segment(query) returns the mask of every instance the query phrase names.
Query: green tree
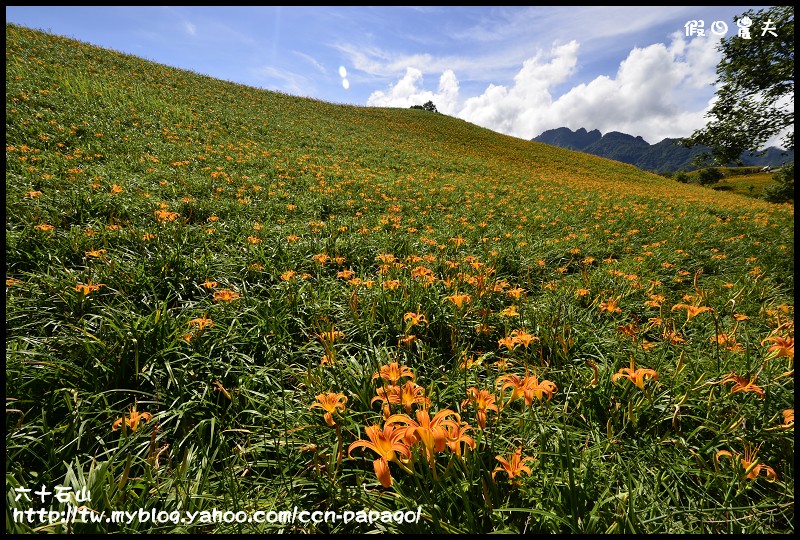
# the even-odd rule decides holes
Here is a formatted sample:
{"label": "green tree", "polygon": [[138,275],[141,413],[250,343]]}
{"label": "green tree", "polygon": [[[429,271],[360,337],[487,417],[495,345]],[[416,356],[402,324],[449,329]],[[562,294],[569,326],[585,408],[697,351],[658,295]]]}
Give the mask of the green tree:
{"label": "green tree", "polygon": [[698,182],[703,186],[718,182],[725,176],[719,169],[711,167],[699,170],[697,174]]}
{"label": "green tree", "polygon": [[771,202],[781,203],[794,201],[794,185],[793,162],[789,164],[782,166],[779,170],[774,173],[773,178],[777,181],[776,185],[770,186],[765,189],[762,195],[762,199]]}
{"label": "green tree", "polygon": [[429,100],[429,101],[424,104],[423,107],[426,110],[432,112],[438,112],[437,108],[433,102]]}
{"label": "green tree", "polygon": [[707,145],[712,152],[701,157],[707,161],[712,160],[718,164],[739,163],[742,152],[760,149],[771,137],[783,134],[782,143],[786,149],[794,149],[794,6],[774,6],[756,11],[750,10],[735,20],[751,19],[752,23],[750,30],[751,40],[737,36],[722,39],[718,48],[723,57],[717,67],[717,100],[706,116],[710,121],[706,126],[682,141],[684,146]]}
{"label": "green tree", "polygon": [[434,103],[430,100],[423,105],[413,105],[409,108],[413,109],[417,109],[424,110],[431,112],[435,112],[439,113]]}

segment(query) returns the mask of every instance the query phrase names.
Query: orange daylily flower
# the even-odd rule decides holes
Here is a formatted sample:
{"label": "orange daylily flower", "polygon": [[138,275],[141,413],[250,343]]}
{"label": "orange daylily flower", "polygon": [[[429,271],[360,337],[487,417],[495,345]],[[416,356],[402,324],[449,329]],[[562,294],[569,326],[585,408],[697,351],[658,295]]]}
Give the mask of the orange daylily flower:
{"label": "orange daylily flower", "polygon": [[90,279],[89,284],[80,284],[80,283],[75,286],[75,291],[82,292],[84,296],[90,294],[91,292],[99,290],[100,286],[101,287],[106,285],[101,283],[99,284],[92,284]]}
{"label": "orange daylily flower", "polygon": [[214,301],[223,301],[230,302],[241,297],[239,294],[233,291],[225,289],[227,290],[216,291],[214,295]]}
{"label": "orange daylily flower", "polygon": [[355,272],[354,271],[349,269],[347,269],[337,272],[337,277],[342,278],[348,280],[354,277],[355,276]]}
{"label": "orange daylily flower", "polygon": [[413,404],[421,404],[424,409],[430,406],[430,399],[424,396],[425,388],[409,380],[402,386],[392,384],[381,388],[377,388],[377,396],[372,399],[370,403],[371,404],[379,400],[384,402],[384,416],[388,419],[389,413],[388,404],[400,404],[405,408],[407,413],[409,413]]}
{"label": "orange daylily flower", "polygon": [[385,264],[389,264],[393,263],[396,259],[394,255],[392,254],[379,254],[375,259],[379,260]]}
{"label": "orange daylily flower", "polygon": [[425,388],[409,380],[400,388],[399,403],[405,408],[407,413],[410,413],[411,407],[414,404],[421,404],[424,409],[430,406],[430,399],[424,396]]}
{"label": "orange daylily flower", "polygon": [[167,222],[173,221],[178,218],[180,214],[175,212],[171,212],[165,209],[155,210],[154,214],[157,220],[162,223]]}
{"label": "orange daylily flower", "polygon": [[402,377],[408,377],[415,380],[415,375],[408,366],[401,366],[396,362],[391,362],[391,363],[381,366],[379,371],[373,375],[372,380],[379,378],[389,381],[390,384],[394,385]]}
{"label": "orange daylily flower", "polygon": [[391,487],[392,481],[389,465],[390,460],[399,463],[398,453],[407,458],[410,457],[410,451],[407,445],[401,441],[406,432],[407,428],[399,427],[387,422],[382,429],[378,425],[366,426],[365,430],[369,440],[359,440],[352,443],[348,449],[348,457],[350,457],[353,450],[360,447],[364,447],[377,453],[380,457],[372,463],[377,477],[381,484],[386,488]]}
{"label": "orange daylily flower", "polygon": [[525,381],[515,374],[506,374],[497,378],[497,386],[500,387],[500,391],[502,392],[507,388],[512,388],[512,392],[508,401],[509,403],[524,396],[525,392]]}
{"label": "orange daylily flower", "polygon": [[417,335],[410,334],[408,335],[404,335],[398,338],[398,347],[409,347],[417,339]]}
{"label": "orange daylily flower", "polygon": [[559,390],[553,381],[545,380],[544,379],[540,383],[535,375],[528,375],[523,381],[524,386],[523,393],[526,405],[530,406],[534,397],[536,397],[541,404],[544,395],[547,395],[548,401],[552,398],[553,394]]}
{"label": "orange daylily flower", "polygon": [[707,311],[713,311],[713,309],[709,307],[705,306],[693,306],[686,304],[677,304],[672,307],[671,311],[675,311],[681,309],[686,309],[687,313],[687,321],[700,314]]}
{"label": "orange daylily flower", "polygon": [[204,317],[200,318],[195,318],[190,320],[187,324],[196,326],[201,332],[205,327],[213,327],[213,322],[211,319]]}
{"label": "orange daylily flower", "polygon": [[680,343],[684,343],[685,341],[679,332],[672,330],[664,329],[662,335],[663,339],[673,345],[676,345]]}
{"label": "orange daylily flower", "polygon": [[625,335],[625,336],[633,338],[639,331],[639,326],[632,322],[625,325],[618,326],[617,331]]}
{"label": "orange daylily flower", "polygon": [[721,333],[716,336],[716,340],[714,336],[710,337],[711,342],[716,341],[720,347],[722,347],[732,352],[742,352],[743,350],[740,344],[736,341],[736,336],[732,334]]}
{"label": "orange daylily flower", "polygon": [[525,291],[525,290],[519,287],[515,287],[517,288],[509,289],[506,293],[507,295],[515,299],[519,299],[521,296]]}
{"label": "orange daylily flower", "polygon": [[621,368],[617,373],[612,376],[612,383],[616,383],[617,379],[622,377],[628,379],[636,385],[639,389],[644,390],[644,381],[646,377],[654,380],[658,380],[658,374],[655,370],[643,368],[634,369],[634,361],[631,356],[629,368]]}
{"label": "orange daylily flower", "polygon": [[487,411],[493,410],[496,414],[500,411],[495,403],[496,397],[487,390],[472,387],[467,390],[468,398],[462,401],[461,407],[463,408],[470,404],[476,409],[476,416],[478,425],[481,429],[485,429],[487,417]]}
{"label": "orange daylily flower", "polygon": [[450,301],[455,304],[458,309],[461,309],[465,303],[470,303],[471,299],[470,295],[466,294],[458,294],[454,295],[446,296],[445,299]]}
{"label": "orange daylily flower", "polygon": [[390,404],[399,404],[401,400],[401,388],[397,385],[386,385],[388,386],[381,387],[377,389],[377,395],[370,402],[370,406],[376,401],[383,401],[383,413],[384,419],[388,418],[391,414]]}
{"label": "orange daylily flower", "polygon": [[474,450],[476,444],[473,438],[465,433],[472,428],[466,422],[454,423],[448,423],[446,426],[447,447],[455,454],[460,457],[462,454],[462,443],[467,445],[470,449]]}
{"label": "orange daylily flower", "polygon": [[92,250],[85,252],[85,257],[103,258],[107,250],[103,249],[99,249],[97,250]]}
{"label": "orange daylily flower", "polygon": [[498,347],[505,347],[510,350],[513,350],[516,346],[518,342],[514,338],[513,336],[507,336],[498,340]]}
{"label": "orange daylily flower", "polygon": [[492,473],[492,477],[493,481],[497,472],[505,471],[511,481],[512,484],[518,484],[520,480],[514,480],[524,473],[527,474],[531,474],[531,469],[524,463],[535,460],[534,458],[529,456],[524,458],[521,457],[522,448],[518,447],[508,459],[500,456],[496,456],[496,459],[500,462],[500,466],[496,467]]}
{"label": "orange daylily flower", "polygon": [[330,256],[328,254],[324,253],[319,253],[321,254],[316,254],[312,256],[312,260],[316,262],[321,265],[325,265],[328,260],[330,260]]}
{"label": "orange daylily flower", "polygon": [[734,463],[739,465],[744,471],[743,479],[751,480],[756,479],[763,470],[768,480],[771,481],[777,480],[777,474],[773,468],[758,462],[756,455],[760,447],[760,443],[753,450],[748,443],[745,443],[744,455],[737,453],[732,453],[726,450],[719,450],[715,455],[715,460],[718,464],[720,457],[728,457]]}
{"label": "orange daylily flower", "polygon": [[529,345],[538,341],[539,341],[539,338],[530,334],[524,329],[516,329],[511,332],[511,336],[515,342],[522,345],[527,349]]}
{"label": "orange daylily flower", "polygon": [[784,423],[779,427],[786,429],[793,428],[794,424],[794,409],[786,409],[781,413],[784,419]]}
{"label": "orange daylily flower", "polygon": [[382,287],[386,289],[393,290],[399,288],[402,284],[403,283],[399,280],[396,279],[392,280],[388,280],[382,283]]}
{"label": "orange daylily flower", "polygon": [[423,323],[427,325],[428,321],[423,313],[419,313],[407,312],[404,316],[404,321],[409,322],[410,320],[410,326],[414,326]]}
{"label": "orange daylily flower", "polygon": [[[421,441],[425,449],[429,461],[433,461],[434,454],[442,451],[446,448],[447,440],[447,432],[446,427],[451,424],[460,425],[460,417],[456,412],[449,409],[444,409],[437,412],[431,420],[428,410],[420,409],[416,411],[416,421],[412,420],[407,414],[398,414],[390,416],[386,421],[387,424],[403,423],[407,426],[404,439],[410,447]],[[456,420],[449,419],[452,415]]]}
{"label": "orange daylily flower", "polygon": [[492,364],[498,371],[506,371],[514,363],[511,359],[507,358],[501,358],[496,361]]}
{"label": "orange daylily flower", "polygon": [[500,312],[500,315],[508,317],[519,317],[520,315],[517,311],[515,306],[512,305],[504,309]]}
{"label": "orange daylily flower", "polygon": [[333,414],[337,412],[337,410],[344,411],[346,407],[347,397],[343,394],[339,393],[327,392],[316,396],[317,402],[313,403],[309,408],[321,408],[325,411],[324,418],[328,426],[333,426],[337,423],[333,419]]}
{"label": "orange daylily flower", "polygon": [[774,358],[782,357],[786,357],[793,360],[794,352],[794,342],[793,337],[769,336],[771,337],[764,338],[761,343],[763,347],[765,342],[773,342],[775,343],[768,348],[768,353],[775,353]]}
{"label": "orange daylily flower", "polygon": [[601,302],[599,306],[601,312],[606,311],[610,313],[621,313],[621,309],[618,305],[618,300],[612,298],[605,302]]}
{"label": "orange daylily flower", "polygon": [[208,280],[201,284],[201,286],[207,289],[213,289],[217,287],[218,283],[215,281],[212,281]]}
{"label": "orange daylily flower", "polygon": [[731,388],[731,393],[742,392],[752,392],[758,394],[760,399],[764,399],[765,395],[764,390],[755,384],[757,377],[757,373],[751,376],[749,379],[738,375],[732,371],[728,376],[721,380],[719,384],[724,384],[733,381],[736,383]]}
{"label": "orange daylily flower", "polygon": [[660,308],[663,302],[666,300],[664,296],[656,294],[651,294],[650,299],[651,300],[645,301],[645,305],[649,307],[656,308]]}
{"label": "orange daylily flower", "polygon": [[146,412],[141,413],[136,410],[135,404],[128,417],[123,417],[116,420],[112,425],[112,430],[117,431],[121,427],[123,423],[133,431],[136,431],[140,422],[148,422],[152,419],[152,415],[150,413]]}

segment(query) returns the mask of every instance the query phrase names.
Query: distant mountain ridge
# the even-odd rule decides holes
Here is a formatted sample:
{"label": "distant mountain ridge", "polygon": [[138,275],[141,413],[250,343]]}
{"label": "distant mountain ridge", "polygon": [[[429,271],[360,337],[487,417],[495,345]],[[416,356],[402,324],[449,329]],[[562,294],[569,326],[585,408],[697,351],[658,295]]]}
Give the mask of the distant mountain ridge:
{"label": "distant mountain ridge", "polygon": [[[690,171],[696,169],[691,163],[699,154],[710,151],[709,147],[701,146],[686,148],[679,145],[680,138],[666,138],[658,143],[651,145],[641,137],[614,131],[602,135],[598,129],[588,131],[584,128],[573,131],[566,126],[546,131],[531,140],[587,153],[634,165],[641,169],[656,172],[674,172],[680,170]],[[761,167],[766,166],[776,167],[785,162],[793,161],[795,153],[771,146],[763,156],[755,156],[748,152],[742,154],[741,159],[744,165]]]}

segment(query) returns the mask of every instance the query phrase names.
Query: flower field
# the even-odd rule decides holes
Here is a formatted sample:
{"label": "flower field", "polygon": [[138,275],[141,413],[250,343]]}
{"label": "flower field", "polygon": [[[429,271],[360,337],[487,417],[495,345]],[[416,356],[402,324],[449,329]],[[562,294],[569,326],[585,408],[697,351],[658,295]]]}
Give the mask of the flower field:
{"label": "flower field", "polygon": [[[238,85],[14,25],[6,25],[6,532],[319,532],[781,533],[794,531],[794,208],[665,179],[625,164],[499,134],[449,116],[418,110],[339,105]],[[13,510],[64,510],[70,503],[32,495],[41,486],[88,490],[91,499],[71,502],[97,515],[119,511],[330,511],[421,512],[419,523],[363,522],[279,523],[19,522]]]}

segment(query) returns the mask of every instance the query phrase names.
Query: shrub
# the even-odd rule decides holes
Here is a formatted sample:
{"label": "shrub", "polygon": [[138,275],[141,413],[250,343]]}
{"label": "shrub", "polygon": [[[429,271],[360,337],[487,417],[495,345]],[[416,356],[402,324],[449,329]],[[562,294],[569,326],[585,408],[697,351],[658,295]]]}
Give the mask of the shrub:
{"label": "shrub", "polygon": [[725,175],[719,169],[715,168],[707,168],[699,171],[697,175],[699,183],[704,186],[710,184],[719,182]]}
{"label": "shrub", "polygon": [[673,176],[673,179],[679,182],[683,183],[687,183],[689,182],[689,178],[688,174],[684,171],[682,170],[678,170],[680,171],[675,172]]}
{"label": "shrub", "polygon": [[773,177],[779,184],[765,188],[762,194],[762,199],[769,202],[780,203],[793,201],[794,197],[794,185],[793,162],[783,166],[773,174]]}
{"label": "shrub", "polygon": [[414,105],[409,108],[416,109],[426,110],[432,112],[437,112],[438,114],[438,111],[434,103],[430,100],[423,105]]}

